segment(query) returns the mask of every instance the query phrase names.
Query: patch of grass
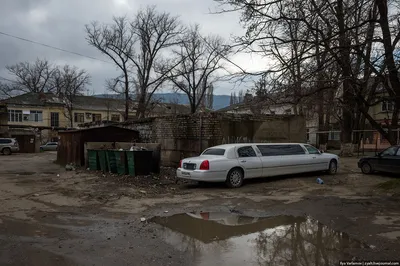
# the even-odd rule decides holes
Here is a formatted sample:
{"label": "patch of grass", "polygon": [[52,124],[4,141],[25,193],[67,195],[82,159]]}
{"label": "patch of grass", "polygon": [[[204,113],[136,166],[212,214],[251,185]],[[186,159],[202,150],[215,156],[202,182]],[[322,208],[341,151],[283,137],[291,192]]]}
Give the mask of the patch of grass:
{"label": "patch of grass", "polygon": [[384,190],[400,190],[400,179],[396,179],[388,181],[379,184],[378,183],[377,188]]}

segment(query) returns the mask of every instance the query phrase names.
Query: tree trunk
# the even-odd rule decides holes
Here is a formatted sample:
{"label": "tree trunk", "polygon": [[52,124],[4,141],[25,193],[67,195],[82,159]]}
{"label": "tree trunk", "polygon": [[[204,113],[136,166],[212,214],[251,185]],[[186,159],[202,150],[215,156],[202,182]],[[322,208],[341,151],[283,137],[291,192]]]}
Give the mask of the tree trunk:
{"label": "tree trunk", "polygon": [[192,114],[196,113],[196,105],[194,102],[190,104],[190,110],[191,114]]}
{"label": "tree trunk", "polygon": [[145,96],[140,95],[138,102],[136,117],[139,118],[144,118],[146,113],[145,98]]}
{"label": "tree trunk", "polygon": [[[389,22],[388,17],[388,5],[387,0],[376,0],[380,16],[379,23],[381,27],[384,47],[385,53],[385,60],[389,74],[390,88],[395,97],[394,101],[395,105],[394,111],[392,117],[391,125],[391,129],[397,129],[398,125],[398,120],[399,116],[398,111],[400,107],[400,84],[399,71],[397,68],[394,58],[394,49],[392,45],[392,36],[390,30]],[[393,146],[397,141],[397,132],[392,131],[388,136],[388,140]],[[396,137],[393,136],[396,134]]]}
{"label": "tree trunk", "polygon": [[344,10],[343,0],[337,0],[337,15],[339,30],[340,30],[339,37],[339,42],[340,50],[339,48],[341,71],[343,82],[342,81],[343,94],[343,111],[341,133],[341,139],[342,145],[341,154],[345,156],[348,155],[352,156],[352,121],[353,123],[352,111],[353,107],[352,102],[353,96],[352,92],[351,73],[350,48],[350,42],[346,33]]}
{"label": "tree trunk", "polygon": [[127,121],[129,116],[129,85],[128,74],[125,70],[124,72],[125,86],[125,92],[124,90],[125,98],[125,108],[124,117],[124,121]]}

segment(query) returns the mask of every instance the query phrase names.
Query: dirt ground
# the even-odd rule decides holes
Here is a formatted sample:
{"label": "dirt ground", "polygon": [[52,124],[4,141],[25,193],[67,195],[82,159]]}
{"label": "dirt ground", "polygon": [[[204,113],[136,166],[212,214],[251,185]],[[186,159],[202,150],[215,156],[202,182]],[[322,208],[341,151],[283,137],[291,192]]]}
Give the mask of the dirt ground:
{"label": "dirt ground", "polygon": [[[229,257],[218,258],[215,254],[207,261],[196,252],[190,252],[165,238],[165,228],[149,221],[155,216],[168,216],[189,212],[200,212],[238,213],[250,217],[272,217],[282,215],[309,217],[337,232],[342,232],[361,243],[358,247],[346,248],[346,257],[358,260],[400,260],[400,191],[397,177],[374,175],[362,175],[356,166],[357,158],[341,158],[339,174],[332,176],[321,174],[300,175],[281,178],[272,178],[249,181],[240,189],[228,189],[223,184],[199,185],[195,183],[176,181],[173,169],[163,168],[160,175],[130,178],[90,172],[83,169],[68,171],[54,163],[56,156],[54,152],[36,154],[17,154],[10,156],[0,156],[0,265],[157,265],[222,265],[221,261]],[[339,265],[336,257],[326,265]],[[323,186],[316,183],[317,176],[324,180]],[[298,265],[315,265],[311,262],[306,263],[298,261]],[[268,265],[258,262],[249,265]],[[230,249],[225,246],[220,249]]]}

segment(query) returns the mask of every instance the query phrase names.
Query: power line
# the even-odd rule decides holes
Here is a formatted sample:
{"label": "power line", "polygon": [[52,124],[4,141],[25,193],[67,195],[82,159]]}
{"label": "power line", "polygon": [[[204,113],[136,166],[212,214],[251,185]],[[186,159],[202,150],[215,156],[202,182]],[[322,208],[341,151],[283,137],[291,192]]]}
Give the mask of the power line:
{"label": "power line", "polygon": [[112,64],[111,62],[100,59],[93,57],[85,55],[75,52],[67,50],[53,46],[46,44],[38,42],[24,38],[13,35],[6,33],[0,31],[0,34],[6,36],[20,40],[43,46],[49,48],[64,52],[87,58],[103,62],[110,64]]}

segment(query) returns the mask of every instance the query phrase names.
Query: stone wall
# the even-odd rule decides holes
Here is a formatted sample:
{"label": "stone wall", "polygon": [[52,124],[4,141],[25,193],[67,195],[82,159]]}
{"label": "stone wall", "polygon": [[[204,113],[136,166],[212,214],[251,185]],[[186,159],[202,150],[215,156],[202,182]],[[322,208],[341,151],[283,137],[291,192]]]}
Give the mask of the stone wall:
{"label": "stone wall", "polygon": [[179,115],[175,116],[154,118],[136,121],[125,124],[126,127],[139,131],[141,142],[161,143],[161,155],[162,165],[167,166],[177,166],[180,159],[190,156],[195,156],[208,147],[226,143],[247,142],[306,142],[306,128],[304,116],[266,116],[240,115],[220,113],[215,112],[190,115]]}

